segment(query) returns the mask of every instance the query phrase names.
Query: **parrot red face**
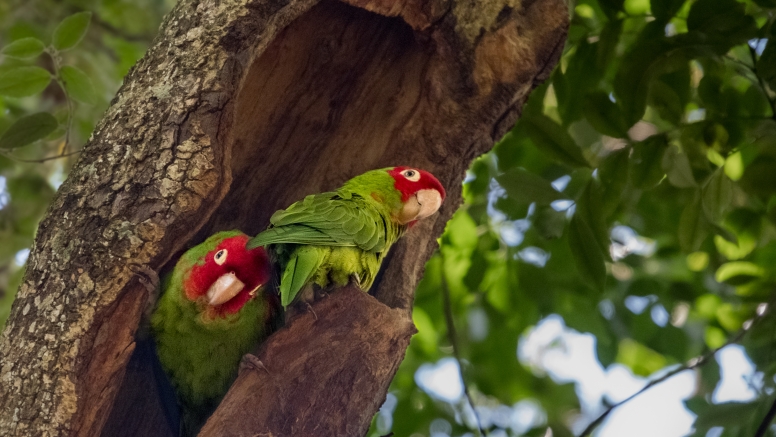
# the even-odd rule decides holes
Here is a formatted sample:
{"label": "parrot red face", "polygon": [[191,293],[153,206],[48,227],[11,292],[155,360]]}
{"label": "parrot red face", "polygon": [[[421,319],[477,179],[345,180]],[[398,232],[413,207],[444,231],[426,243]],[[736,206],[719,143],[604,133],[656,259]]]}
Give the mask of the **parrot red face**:
{"label": "parrot red face", "polygon": [[186,296],[189,300],[205,302],[207,309],[207,313],[211,316],[218,315],[224,317],[229,314],[237,313],[245,303],[255,296],[259,288],[267,282],[270,276],[270,263],[266,251],[260,247],[248,251],[245,247],[249,237],[243,234],[222,240],[216,248],[206,254],[204,261],[196,264],[184,281],[183,287]]}
{"label": "parrot red face", "polygon": [[408,167],[395,167],[388,172],[395,179],[394,187],[401,193],[404,206],[398,216],[399,222],[403,224],[413,223],[434,214],[440,207],[446,194],[442,184],[429,172]]}

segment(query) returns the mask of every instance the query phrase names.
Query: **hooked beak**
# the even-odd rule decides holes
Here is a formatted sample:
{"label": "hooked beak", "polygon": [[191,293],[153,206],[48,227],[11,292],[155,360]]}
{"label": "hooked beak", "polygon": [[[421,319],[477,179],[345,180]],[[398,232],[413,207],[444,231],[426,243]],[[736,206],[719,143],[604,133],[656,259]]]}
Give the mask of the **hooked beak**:
{"label": "hooked beak", "polygon": [[416,193],[406,202],[401,211],[400,216],[400,223],[405,224],[417,220],[423,219],[435,213],[440,208],[442,201],[441,193],[434,189],[422,189]]}
{"label": "hooked beak", "polygon": [[233,272],[221,276],[211,285],[206,294],[209,305],[214,306],[220,305],[230,300],[235,296],[244,288],[245,284],[237,278]]}

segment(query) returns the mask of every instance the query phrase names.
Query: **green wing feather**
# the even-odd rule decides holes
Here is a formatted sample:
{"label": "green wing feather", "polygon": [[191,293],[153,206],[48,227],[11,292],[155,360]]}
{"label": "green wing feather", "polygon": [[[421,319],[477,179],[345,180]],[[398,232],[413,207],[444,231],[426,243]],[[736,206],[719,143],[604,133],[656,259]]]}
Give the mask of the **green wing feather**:
{"label": "green wing feather", "polygon": [[315,247],[304,247],[294,252],[287,264],[281,280],[280,289],[281,302],[284,307],[288,306],[307,282],[311,279],[322,263],[322,258]]}
{"label": "green wing feather", "polygon": [[249,241],[248,246],[250,248],[272,244],[300,244],[334,246],[356,246],[363,250],[377,252],[382,251],[386,245],[386,220],[381,216],[380,212],[359,195],[332,192],[308,196],[304,200],[295,203],[285,210],[277,211],[270,219],[272,226]]}

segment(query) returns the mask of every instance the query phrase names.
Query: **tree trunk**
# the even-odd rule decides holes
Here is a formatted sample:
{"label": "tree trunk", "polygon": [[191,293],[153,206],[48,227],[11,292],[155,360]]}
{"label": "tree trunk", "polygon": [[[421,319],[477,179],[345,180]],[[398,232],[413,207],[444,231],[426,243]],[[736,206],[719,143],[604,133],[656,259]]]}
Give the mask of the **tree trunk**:
{"label": "tree trunk", "polygon": [[[414,288],[446,222],[460,203],[460,184],[472,159],[488,150],[514,123],[530,90],[547,78],[562,50],[569,18],[563,0],[347,0],[179,0],[145,57],[132,69],[40,225],[25,276],[0,343],[0,435],[98,435],[108,417],[135,344],[134,335],[148,295],[130,266],[145,263],[158,272],[179,252],[217,230],[239,228],[253,235],[266,227],[270,214],[307,194],[336,188],[346,179],[370,169],[401,164],[421,167],[434,173],[448,190],[448,197],[439,214],[412,229],[393,250],[374,289],[377,300],[345,290],[316,305],[317,321],[308,313],[272,337],[258,355],[268,370],[244,372],[204,431],[207,436],[225,429],[240,435],[238,424],[269,435],[307,434],[362,435],[383,398],[413,331],[410,315]],[[242,397],[263,402],[272,411],[240,413]],[[322,403],[327,389],[337,402]]]}

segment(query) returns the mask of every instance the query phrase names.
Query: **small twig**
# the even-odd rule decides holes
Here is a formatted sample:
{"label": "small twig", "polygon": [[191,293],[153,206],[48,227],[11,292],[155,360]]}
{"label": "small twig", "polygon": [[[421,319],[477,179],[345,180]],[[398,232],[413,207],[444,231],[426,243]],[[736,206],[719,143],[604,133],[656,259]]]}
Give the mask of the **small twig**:
{"label": "small twig", "polygon": [[776,415],[776,399],[775,399],[766,415],[763,419],[758,428],[756,432],[755,437],[764,437],[771,423]]}
{"label": "small twig", "polygon": [[444,269],[444,256],[440,249],[440,255],[443,267],[441,274],[441,279],[443,303],[448,337],[453,349],[453,354],[458,364],[465,396],[470,407],[474,415],[480,436],[487,436],[487,434],[482,426],[481,420],[475,408],[467,382],[463,375],[463,369],[454,321],[452,312],[450,294]]}
{"label": "small twig", "polygon": [[29,163],[42,163],[47,161],[59,159],[64,158],[81,153],[82,150],[79,149],[71,152],[58,154],[37,159],[25,159],[16,157],[4,151],[0,151],[0,154],[10,159],[18,162]]}
{"label": "small twig", "polygon": [[611,406],[585,428],[579,435],[579,437],[585,437],[591,434],[594,429],[601,424],[606,417],[616,408],[628,402],[652,387],[665,381],[678,374],[687,370],[692,370],[705,364],[721,350],[730,345],[739,342],[748,331],[759,321],[766,315],[771,303],[758,306],[757,312],[754,318],[747,320],[737,334],[720,347],[714,349],[699,357],[692,359],[687,363],[650,382],[637,392],[625,399]]}

